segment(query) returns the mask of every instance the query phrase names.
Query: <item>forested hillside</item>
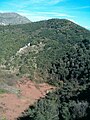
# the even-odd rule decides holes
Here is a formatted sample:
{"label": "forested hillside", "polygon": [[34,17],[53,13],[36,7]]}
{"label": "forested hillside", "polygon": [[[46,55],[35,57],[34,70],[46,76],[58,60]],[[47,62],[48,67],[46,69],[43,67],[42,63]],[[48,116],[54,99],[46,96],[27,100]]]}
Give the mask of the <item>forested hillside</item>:
{"label": "forested hillside", "polygon": [[[40,100],[33,106],[26,112],[25,117],[22,117],[19,119],[24,120],[54,120],[89,120],[90,106],[90,98],[88,97],[90,93],[89,89],[90,83],[90,31],[89,31],[82,27],[68,20],[62,19],[50,19],[52,20],[43,21],[21,25],[16,25],[0,26],[0,65],[1,63],[0,72],[1,70],[0,77],[4,81],[8,79],[8,81],[10,77],[15,78],[24,76],[28,77],[32,80],[38,82],[47,82],[57,87],[56,91],[48,94],[45,98]],[[7,70],[8,74],[6,72]]]}

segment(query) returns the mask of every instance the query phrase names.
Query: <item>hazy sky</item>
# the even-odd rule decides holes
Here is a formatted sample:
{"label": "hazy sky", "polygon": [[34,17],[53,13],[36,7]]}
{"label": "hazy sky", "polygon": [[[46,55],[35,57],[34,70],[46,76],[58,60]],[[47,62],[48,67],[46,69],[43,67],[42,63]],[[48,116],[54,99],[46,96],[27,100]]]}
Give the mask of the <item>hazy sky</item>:
{"label": "hazy sky", "polygon": [[0,12],[16,12],[27,17],[32,21],[36,21],[48,19],[53,18],[62,18],[69,19],[77,23],[82,26],[86,27],[86,28],[90,29],[90,0],[0,0]]}

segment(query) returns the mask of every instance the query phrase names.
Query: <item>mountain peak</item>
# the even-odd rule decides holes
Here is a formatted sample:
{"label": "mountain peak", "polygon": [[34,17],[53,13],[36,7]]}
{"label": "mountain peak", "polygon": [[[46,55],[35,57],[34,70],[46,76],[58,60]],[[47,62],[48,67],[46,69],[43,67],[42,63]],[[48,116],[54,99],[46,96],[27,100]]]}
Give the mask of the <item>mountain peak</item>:
{"label": "mountain peak", "polygon": [[30,23],[31,21],[27,18],[18,14],[18,13],[13,12],[7,13],[9,12],[5,13],[0,13],[0,24],[3,25],[7,25],[11,24],[12,25],[17,24],[21,24]]}

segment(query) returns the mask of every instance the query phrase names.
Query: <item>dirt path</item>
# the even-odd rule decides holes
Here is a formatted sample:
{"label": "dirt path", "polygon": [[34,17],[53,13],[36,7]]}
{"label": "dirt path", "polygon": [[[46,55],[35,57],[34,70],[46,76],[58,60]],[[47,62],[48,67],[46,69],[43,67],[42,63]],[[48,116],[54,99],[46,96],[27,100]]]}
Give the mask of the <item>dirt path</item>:
{"label": "dirt path", "polygon": [[20,93],[18,94],[4,94],[0,95],[0,120],[4,119],[5,117],[6,119],[7,120],[14,120],[23,114],[21,113],[24,112],[30,105],[34,104],[35,101],[43,97],[45,97],[46,93],[48,93],[48,92],[53,90],[51,89],[55,89],[54,87],[49,85],[45,83],[41,84],[37,84],[31,81],[26,78],[24,78],[16,84],[16,88],[20,90]]}

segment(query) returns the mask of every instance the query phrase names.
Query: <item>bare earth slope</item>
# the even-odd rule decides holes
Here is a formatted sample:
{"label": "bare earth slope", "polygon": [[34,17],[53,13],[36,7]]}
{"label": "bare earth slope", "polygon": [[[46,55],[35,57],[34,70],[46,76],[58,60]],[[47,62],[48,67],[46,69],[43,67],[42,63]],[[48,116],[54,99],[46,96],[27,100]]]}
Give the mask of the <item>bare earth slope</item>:
{"label": "bare earth slope", "polygon": [[22,111],[23,113],[30,105],[34,104],[35,101],[45,96],[46,94],[47,93],[53,89],[54,89],[56,88],[45,83],[41,84],[37,84],[33,82],[26,78],[22,78],[22,80],[21,80],[16,84],[16,88],[19,89],[20,93],[19,91],[19,94],[11,94],[7,93],[0,95],[0,119],[13,120],[17,119],[18,117],[22,115]]}

